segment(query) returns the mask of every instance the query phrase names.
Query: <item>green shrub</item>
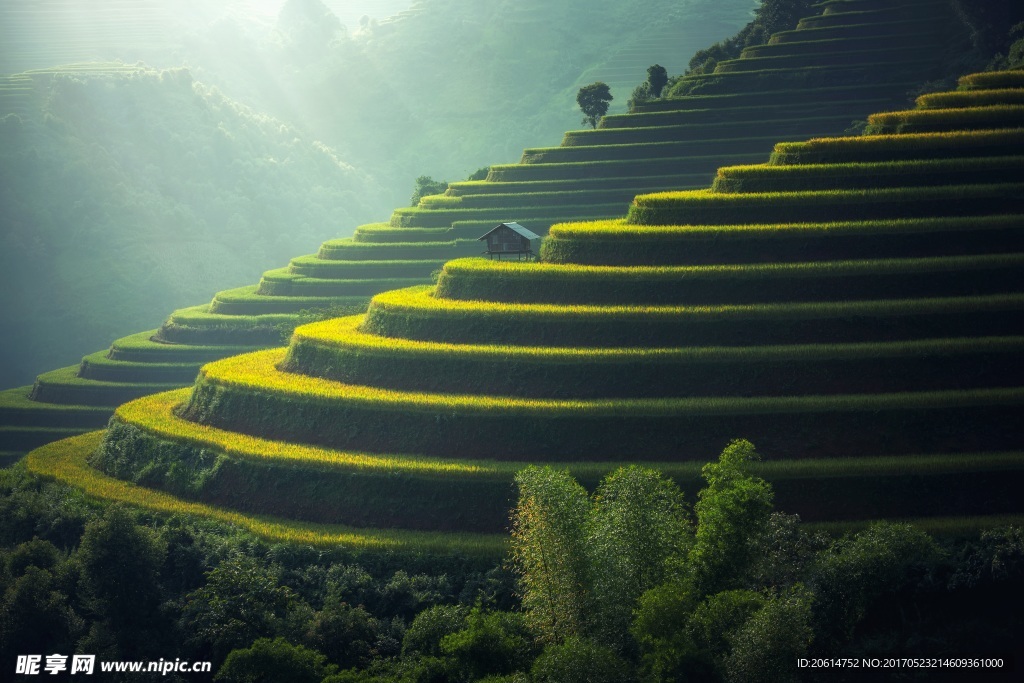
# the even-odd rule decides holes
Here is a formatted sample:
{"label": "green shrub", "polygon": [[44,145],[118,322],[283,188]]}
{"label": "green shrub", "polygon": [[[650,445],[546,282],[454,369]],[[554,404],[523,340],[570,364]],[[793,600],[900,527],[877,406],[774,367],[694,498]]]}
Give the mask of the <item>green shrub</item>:
{"label": "green shrub", "polygon": [[526,669],[536,655],[533,637],[520,613],[494,611],[486,611],[476,606],[465,618],[464,627],[441,638],[440,649],[443,654],[454,659],[457,667],[463,674],[465,680],[478,680],[486,676],[505,675]]}
{"label": "green shrub", "polygon": [[587,639],[569,638],[564,643],[549,645],[537,658],[531,669],[532,679],[537,683],[629,683],[635,680],[635,675],[629,664],[611,649]]}
{"label": "green shrub", "polygon": [[313,650],[297,645],[293,645],[280,637],[273,640],[266,638],[257,639],[249,648],[233,650],[227,657],[213,680],[228,683],[276,683],[286,680],[296,683],[320,683],[323,678],[336,672],[338,667],[327,663],[325,656]]}
{"label": "green shrub", "polygon": [[406,631],[403,639],[402,650],[403,657],[417,654],[431,656],[441,656],[441,642],[444,637],[462,630],[465,624],[469,611],[464,605],[436,605],[418,613]]}

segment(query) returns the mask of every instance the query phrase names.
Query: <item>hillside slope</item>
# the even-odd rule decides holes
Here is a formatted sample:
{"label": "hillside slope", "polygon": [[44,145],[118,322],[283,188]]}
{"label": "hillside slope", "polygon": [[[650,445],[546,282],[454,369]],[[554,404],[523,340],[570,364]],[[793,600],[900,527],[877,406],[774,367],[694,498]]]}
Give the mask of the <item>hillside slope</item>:
{"label": "hillside slope", "polygon": [[412,287],[375,296],[366,314],[299,327],[289,346],[230,358],[204,366],[194,388],[140,399],[120,407],[101,443],[95,434],[33,452],[30,468],[138,504],[199,501],[211,515],[272,515],[295,525],[330,524],[367,528],[368,539],[397,528],[393,542],[436,544],[436,531],[457,531],[449,543],[479,550],[482,534],[503,530],[513,495],[512,474],[527,462],[557,462],[590,484],[620,462],[650,462],[694,491],[700,466],[733,437],[750,438],[768,459],[758,471],[772,483],[779,509],[834,526],[883,518],[911,518],[942,532],[1020,519],[1024,466],[1019,419],[1024,386],[1014,360],[1024,348],[1021,227],[1024,214],[1024,71],[965,76],[958,91],[919,97],[916,108],[873,115],[866,135],[777,144],[769,163],[721,168],[712,188],[636,196],[626,219],[555,225],[540,264],[464,258],[447,264],[436,287]]}
{"label": "hillside slope", "polygon": [[[910,0],[900,5],[875,1],[871,12],[830,12],[850,0],[835,0],[820,7],[833,25],[828,40],[799,40],[808,33],[817,38],[817,27],[794,30],[784,44],[796,53],[786,67],[766,69],[755,54],[721,66],[725,72],[712,83],[706,75],[688,79],[710,92],[646,104],[635,114],[605,117],[598,129],[567,132],[560,147],[526,149],[519,164],[492,165],[486,181],[452,183],[444,196],[425,197],[417,208],[395,209],[389,222],[359,226],[353,237],[325,241],[317,254],[293,258],[286,267],[266,272],[259,284],[219,292],[210,304],[175,311],[159,329],[115,341],[108,352],[88,355],[79,366],[41,375],[32,389],[11,390],[7,398],[34,416],[18,431],[0,430],[11,438],[1,450],[17,451],[45,442],[67,426],[60,410],[47,417],[47,405],[111,406],[158,389],[157,384],[185,383],[204,362],[249,348],[279,344],[281,330],[310,318],[302,310],[329,310],[332,315],[361,312],[372,294],[428,281],[447,259],[480,253],[477,237],[500,221],[516,220],[542,235],[555,222],[620,216],[636,193],[706,185],[720,164],[761,162],[780,137],[836,134],[873,109],[902,102],[907,90],[932,77],[941,66],[940,49],[955,32],[943,0]],[[844,54],[850,50],[858,56],[838,64],[819,64],[822,54]],[[928,20],[907,25],[906,12],[922,12]],[[892,51],[894,36],[913,48]],[[890,60],[882,72],[877,68],[881,59]]]}
{"label": "hillside slope", "polygon": [[26,382],[41,368],[70,362],[86,349],[143,324],[158,324],[159,312],[207,296],[209,291],[246,282],[255,264],[273,265],[284,254],[311,249],[325,232],[371,216],[383,203],[382,191],[371,178],[340,160],[332,150],[267,116],[249,110],[192,78],[188,71],[93,63],[0,78],[0,132],[0,286],[6,292],[0,346],[6,351],[0,377],[4,385]]}

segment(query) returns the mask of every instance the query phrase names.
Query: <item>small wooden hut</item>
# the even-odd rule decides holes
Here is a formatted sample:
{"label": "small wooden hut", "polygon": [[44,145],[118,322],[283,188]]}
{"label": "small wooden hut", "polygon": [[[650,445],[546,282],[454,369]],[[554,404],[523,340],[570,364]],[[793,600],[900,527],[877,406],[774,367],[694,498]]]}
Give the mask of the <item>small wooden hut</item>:
{"label": "small wooden hut", "polygon": [[536,258],[533,248],[534,244],[540,240],[540,236],[515,222],[500,224],[479,238],[478,241],[485,241],[487,248],[485,252],[489,258],[494,258],[495,254],[500,261],[504,255],[516,255],[518,260]]}

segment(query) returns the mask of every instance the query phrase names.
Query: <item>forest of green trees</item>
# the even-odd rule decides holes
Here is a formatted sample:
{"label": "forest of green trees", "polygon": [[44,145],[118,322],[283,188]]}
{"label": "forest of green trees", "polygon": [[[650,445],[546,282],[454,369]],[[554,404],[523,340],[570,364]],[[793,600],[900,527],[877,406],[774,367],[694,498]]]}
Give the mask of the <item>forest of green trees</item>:
{"label": "forest of green trees", "polygon": [[[828,537],[773,506],[773,488],[748,470],[758,454],[749,442],[736,441],[704,469],[705,486],[695,497],[651,469],[629,467],[609,475],[591,495],[559,469],[533,467],[520,473],[507,562],[274,544],[222,526],[179,516],[168,518],[90,503],[73,490],[11,469],[0,473],[0,659],[33,652],[90,652],[105,660],[211,660],[220,682],[307,681],[313,683],[462,682],[796,681],[795,658],[930,657],[945,653],[1012,660],[1023,618],[1017,608],[1024,593],[1024,534],[1019,527],[992,528],[979,537],[938,540],[905,524],[877,523],[845,538]],[[865,680],[854,671],[829,671],[829,680]]]}

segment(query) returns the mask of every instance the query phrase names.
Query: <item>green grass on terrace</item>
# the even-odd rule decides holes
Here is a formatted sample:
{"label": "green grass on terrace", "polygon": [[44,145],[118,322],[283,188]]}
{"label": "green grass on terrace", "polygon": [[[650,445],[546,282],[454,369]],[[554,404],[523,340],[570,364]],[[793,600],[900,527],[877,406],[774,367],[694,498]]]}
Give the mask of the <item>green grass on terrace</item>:
{"label": "green grass on terrace", "polygon": [[108,352],[108,356],[111,360],[146,363],[183,363],[196,362],[201,363],[256,349],[252,345],[228,346],[221,345],[209,346],[155,342],[152,338],[159,330],[149,330],[116,340]]}
{"label": "green grass on terrace", "polygon": [[[1024,403],[1024,388],[828,396],[733,398],[601,399],[583,400],[537,399],[404,392],[357,386],[282,372],[276,368],[285,353],[283,349],[240,356],[205,366],[181,417],[212,426],[277,439],[382,453],[418,453],[431,457],[452,453],[452,443],[459,443],[458,456],[465,458],[585,460],[620,460],[623,453],[642,453],[651,458],[710,457],[737,428],[767,444],[766,454],[801,450],[804,458],[819,447],[822,456],[854,457],[865,452],[893,455],[907,450],[906,438],[890,436],[899,424],[924,453],[975,450],[1004,450],[1019,437],[1020,426],[999,429]],[[821,443],[826,434],[834,443]]]}
{"label": "green grass on terrace", "polygon": [[[270,296],[258,294],[259,285],[250,285],[244,287],[217,292],[209,309],[209,314],[236,315],[259,315],[279,313],[296,313],[304,309],[334,307],[350,307],[356,312],[365,306],[367,294],[350,294],[346,296]],[[367,288],[366,281],[359,281],[352,289]]]}
{"label": "green grass on terrace", "polygon": [[33,472],[80,489],[89,497],[111,502],[121,502],[163,514],[181,514],[207,518],[241,528],[270,541],[322,547],[342,545],[367,550],[379,550],[383,552],[423,552],[445,554],[451,553],[498,557],[505,553],[506,536],[502,535],[436,533],[354,528],[349,526],[306,523],[259,515],[248,515],[182,499],[106,476],[89,467],[87,459],[102,441],[103,432],[96,432],[56,443],[34,451],[26,459],[26,466]]}
{"label": "green grass on terrace", "polygon": [[715,94],[685,94],[672,90],[665,98],[637,105],[636,113],[652,113],[696,109],[748,107],[783,105],[799,108],[829,102],[845,101],[855,103],[887,95],[894,96],[919,85],[916,81],[876,82],[868,84],[858,83],[839,86],[820,85],[800,88],[781,83],[775,84],[768,90],[763,89]]}
{"label": "green grass on terrace", "polygon": [[569,216],[581,216],[608,217],[621,215],[629,200],[625,200],[610,204],[596,204],[537,206],[515,206],[514,201],[529,201],[530,195],[508,195],[509,202],[514,205],[505,206],[469,208],[441,208],[435,209],[414,207],[395,210],[392,215],[391,222],[394,227],[438,227],[449,226],[455,222],[471,220],[492,220],[496,223],[505,220],[523,221],[528,220],[543,221],[548,220],[555,222]]}
{"label": "green grass on terrace", "polygon": [[925,31],[942,35],[941,31],[947,24],[949,17],[947,13],[936,13],[905,20],[884,21],[846,24],[842,26],[798,29],[777,32],[769,38],[768,44],[773,45],[782,43],[812,41],[833,38],[852,38],[870,36],[898,41],[902,36],[918,36]]}
{"label": "green grass on terrace", "polygon": [[940,158],[975,156],[1019,155],[1024,151],[1024,127],[998,130],[872,135],[852,137],[828,137],[813,139],[803,142],[784,142],[776,144],[769,160],[770,164],[798,164]]}
{"label": "green grass on terrace", "polygon": [[78,435],[96,428],[95,426],[85,427],[29,426],[25,427],[17,426],[0,426],[0,449],[7,452],[24,453],[43,445],[66,438]]}
{"label": "green grass on terrace", "polygon": [[[268,306],[261,297],[271,297],[275,300],[282,297],[315,299],[316,303],[322,307],[324,299],[329,299],[335,306],[342,305],[347,306],[352,305],[361,306],[368,302],[368,297],[381,291],[400,288],[424,283],[430,279],[431,271],[426,271],[418,277],[399,278],[367,277],[355,279],[322,279],[297,276],[289,280],[263,280],[255,291],[258,298],[253,298],[249,304],[241,300],[235,301],[234,306],[251,305],[254,310]],[[354,298],[360,301],[349,300]]]}
{"label": "green grass on terrace", "polygon": [[853,107],[859,110],[891,106],[892,98],[879,98],[858,98],[851,102],[840,99],[835,101],[802,104],[796,109],[792,101],[758,106],[729,106],[687,109],[605,116],[599,124],[599,130],[650,126],[654,127],[731,121],[738,122],[743,121],[762,126],[771,126],[772,122],[809,117],[813,118],[844,114],[849,115]]}
{"label": "green grass on terrace", "polygon": [[613,346],[736,345],[794,343],[821,343],[838,339],[850,341],[890,341],[931,337],[1016,335],[1024,328],[1024,320],[1013,320],[1024,304],[1024,295],[1008,294],[826,302],[798,302],[721,305],[614,305],[525,304],[439,299],[431,295],[430,286],[380,293],[371,302],[363,327],[364,331],[382,336],[442,342],[529,345]]}
{"label": "green grass on terrace", "polygon": [[[743,48],[740,59],[783,56],[801,56],[812,62],[816,54],[829,54],[841,52],[845,49],[855,52],[869,51],[878,48],[879,42],[877,36],[868,35],[859,37],[848,37],[769,44],[764,44]],[[900,45],[908,48],[912,47],[919,50],[935,45],[938,40],[935,35],[923,32],[915,35],[905,35],[900,38]]]}
{"label": "green grass on terrace", "polygon": [[796,134],[809,130],[842,129],[849,125],[851,113],[847,111],[816,116],[804,114],[768,121],[729,120],[706,123],[691,123],[636,127],[608,127],[566,132],[561,147],[576,147],[686,141],[698,142],[709,139],[724,140],[736,137],[750,137],[752,131],[763,137],[767,132],[777,136]]}
{"label": "green grass on terrace", "polygon": [[59,404],[43,403],[29,399],[32,387],[28,386],[0,391],[0,424],[24,426],[52,426],[57,424],[72,427],[102,427],[110,416],[110,408],[93,405]]}
{"label": "green grass on terrace", "polygon": [[766,68],[748,71],[720,72],[688,76],[678,83],[680,94],[715,94],[743,89],[762,90],[785,85],[795,89],[801,85],[811,88],[827,86],[839,80],[866,82],[879,79],[879,75],[893,72],[893,77],[902,77],[900,70],[916,74],[934,64],[934,59],[922,58],[913,61],[907,60],[896,64],[884,62],[849,64],[845,66],[834,65],[781,68]]}
{"label": "green grass on terrace", "polygon": [[982,89],[1024,88],[1024,69],[996,72],[985,72],[965,75],[958,80],[959,89],[967,90]]}
{"label": "green grass on terrace", "polygon": [[752,153],[730,154],[707,156],[695,155],[656,159],[637,159],[525,164],[492,165],[487,181],[518,182],[622,177],[623,175],[658,176],[670,173],[683,173],[687,174],[706,173],[712,177],[716,168],[724,163],[753,163],[764,159],[764,152]]}
{"label": "green grass on terrace", "polygon": [[[180,308],[172,313],[167,319],[172,324],[198,328],[214,328],[222,326],[244,328],[265,325],[277,325],[281,323],[290,323],[296,320],[295,315],[288,313],[272,315],[226,315],[210,312],[209,303],[198,306],[191,306],[187,308]],[[163,328],[158,331],[158,335],[163,332]]]}
{"label": "green grass on terrace", "polygon": [[114,406],[126,401],[143,395],[176,388],[191,381],[177,382],[156,382],[136,383],[101,381],[86,379],[78,376],[79,366],[76,365],[44,373],[38,376],[29,396],[30,400],[48,403],[79,405]]}
{"label": "green grass on terrace", "polygon": [[142,383],[187,383],[192,381],[202,363],[201,361],[183,362],[146,362],[114,360],[107,357],[107,351],[101,351],[85,356],[82,360],[79,372],[80,378],[100,381]]}
{"label": "green grass on terrace", "polygon": [[[761,136],[652,143],[618,144],[562,147],[532,148],[524,150],[520,164],[538,164],[649,159],[688,156],[703,156],[711,154],[753,154],[762,150],[767,151],[778,139],[777,135],[765,136]],[[807,131],[812,135],[826,133],[823,131]]]}
{"label": "green grass on terrace", "polygon": [[844,235],[858,235],[862,234],[882,236],[899,233],[917,235],[962,231],[1014,228],[1024,228],[1021,217],[1016,215],[995,215],[969,218],[952,217],[874,221],[842,221],[811,223],[781,224],[640,226],[628,223],[625,219],[559,224],[552,227],[549,237],[560,239],[585,239],[620,240],[624,242],[655,240],[675,241],[679,240],[716,241],[732,238],[741,240],[754,236],[775,236],[800,238],[817,234]]}
{"label": "green grass on terrace", "polygon": [[821,260],[896,258],[1017,252],[1024,243],[1024,216],[1011,214],[968,217],[774,224],[768,225],[713,225],[635,226],[620,220],[589,222],[556,225],[541,247],[541,258],[549,262],[606,265],[664,265],[785,262]]}
{"label": "green grass on terrace", "polygon": [[424,274],[428,275],[442,266],[445,261],[438,259],[410,260],[363,260],[349,261],[320,259],[315,256],[302,256],[291,260],[288,270],[293,275],[325,279],[342,278],[350,278],[359,279],[375,277],[414,277]]}
{"label": "green grass on terrace", "polygon": [[[620,206],[628,203],[637,192],[637,188],[626,187],[600,190],[574,190],[550,192],[494,194],[475,194],[460,196],[435,195],[424,197],[421,201],[419,208],[432,210],[445,209],[485,209],[518,211],[522,208],[536,207],[546,209],[549,214],[552,209],[570,211],[577,215],[586,215],[597,208],[611,206],[615,201]],[[661,186],[667,189],[680,187],[678,183],[670,181]],[[660,187],[652,183],[646,187]]]}
{"label": "green grass on terrace", "polygon": [[882,23],[896,19],[914,19],[918,13],[917,8],[909,7],[902,5],[867,9],[849,9],[844,11],[840,10],[800,19],[797,25],[797,30],[813,28],[817,28],[876,22]]}
{"label": "green grass on terrace", "polygon": [[844,41],[818,41],[830,45],[837,52],[817,51],[809,54],[805,53],[782,55],[741,56],[739,59],[727,60],[718,63],[714,73],[718,74],[804,67],[810,62],[817,66],[846,66],[860,62],[874,64],[881,62],[901,62],[912,61],[920,54],[921,45],[900,45],[896,47],[889,45],[875,46],[864,50],[850,50]]}
{"label": "green grass on terrace", "polygon": [[416,412],[417,408],[428,409],[443,408],[461,413],[544,419],[561,415],[585,415],[595,417],[615,417],[626,414],[669,416],[686,413],[701,414],[755,414],[789,412],[908,410],[918,407],[1024,405],[1024,387],[936,392],[906,392],[895,394],[829,396],[799,396],[756,398],[720,398],[712,397],[682,398],[563,400],[407,392],[345,384],[313,377],[282,372],[277,369],[285,355],[286,349],[270,349],[214,362],[204,366],[190,399],[192,405],[204,399],[197,395],[202,388],[212,386],[248,394],[258,393],[333,406],[356,404],[387,411]]}
{"label": "green grass on terrace", "polygon": [[[363,517],[391,520],[417,514],[416,524],[430,518],[434,526],[458,524],[465,515],[451,514],[452,497],[496,528],[503,528],[513,501],[513,475],[528,462],[483,460],[472,461],[348,452],[266,440],[187,422],[173,415],[174,394],[143,399],[119,409],[117,421],[125,426],[111,429],[105,441],[117,450],[117,440],[129,434],[135,443],[154,442],[153,452],[177,451],[179,461],[188,462],[195,451],[218,455],[219,468],[203,485],[220,504],[252,506],[253,502],[269,507],[282,508],[282,498],[290,493],[302,503],[300,513],[312,517],[309,507],[321,507],[321,514],[338,514],[338,495],[323,499],[324,488],[345,493],[339,497],[369,510]],[[997,477],[1003,482],[982,499],[1003,498],[1019,477],[1024,453],[967,453],[954,456],[907,455],[834,460],[777,461],[756,463],[752,469],[774,484],[786,509],[821,519],[852,508],[862,515],[880,512],[902,514],[935,510],[936,495],[912,495],[924,476],[932,485],[925,490],[944,489],[942,479],[956,479],[959,490],[981,483],[978,477]],[[699,462],[648,462],[673,478],[690,494],[702,487]],[[247,493],[231,495],[215,482],[220,471],[227,471],[228,488],[241,475],[254,484],[263,470],[281,485],[261,487],[260,501],[245,500]],[[569,472],[590,489],[601,477],[626,462],[582,463],[568,463]],[[823,488],[846,492],[833,499],[843,501],[832,509],[818,504],[800,505],[809,480]],[[878,508],[878,499],[914,501],[915,505]],[[888,495],[873,495],[871,481],[889,488]],[[137,466],[151,471],[160,463],[147,461],[144,454]],[[892,486],[898,486],[903,495],[892,495]],[[946,499],[943,515],[952,512]]]}
{"label": "green grass on terrace", "polygon": [[479,253],[480,246],[475,239],[455,240],[444,242],[419,242],[365,243],[355,242],[350,239],[342,239],[323,243],[316,257],[325,262],[334,261],[349,262],[362,260],[376,262],[393,259],[397,261],[448,259],[458,256]]}
{"label": "green grass on terrace", "polygon": [[677,174],[581,179],[567,179],[513,182],[485,181],[469,181],[450,184],[445,195],[457,197],[465,197],[477,195],[579,191],[595,191],[658,186],[682,186],[694,183],[706,184],[707,173],[698,174]]}
{"label": "green grass on terrace", "polygon": [[988,90],[970,90],[932,93],[919,96],[916,100],[917,107],[923,109],[943,109],[963,107],[984,107],[996,105],[1024,105],[1024,87],[1013,89],[1009,88]]}
{"label": "green grass on terrace", "polygon": [[718,193],[708,190],[694,190],[641,195],[635,197],[627,218],[630,223],[648,225],[779,223],[824,221],[838,214],[852,220],[976,215],[1024,212],[1024,182],[991,184],[927,187],[907,187],[840,190],[776,192]]}
{"label": "green grass on terrace", "polygon": [[644,267],[618,267],[509,262],[480,259],[459,259],[445,265],[434,296],[451,299],[528,303],[589,304],[657,303],[702,304],[852,299],[875,299],[1007,292],[1022,289],[1018,274],[1024,269],[1024,253],[942,257],[716,265]]}
{"label": "green grass on terrace", "polygon": [[[357,315],[306,324],[296,328],[290,348],[310,344],[338,350],[396,358],[403,357],[426,360],[459,357],[468,360],[517,363],[528,362],[558,365],[585,361],[588,365],[625,364],[633,361],[691,363],[757,363],[782,361],[811,362],[834,359],[857,360],[935,356],[949,356],[974,353],[1012,353],[1024,347],[1024,337],[982,337],[955,339],[930,339],[913,341],[809,344],[764,346],[695,346],[650,348],[634,347],[574,347],[456,344],[383,337],[361,331],[361,324],[365,316]],[[288,371],[306,374],[305,367]]]}
{"label": "green grass on terrace", "polygon": [[424,342],[382,337],[359,331],[362,315],[298,327],[280,370],[353,384],[408,391],[558,398],[809,395],[1018,386],[1024,377],[1016,370],[1015,356],[1024,348],[1022,337],[993,337],[873,343],[813,344],[732,347],[724,346],[641,348],[545,347]]}
{"label": "green grass on terrace", "polygon": [[433,242],[444,242],[455,238],[449,227],[412,229],[408,228],[396,228],[388,224],[381,224],[382,227],[375,227],[371,229],[357,229],[353,236],[353,241],[360,243]]}
{"label": "green grass on terrace", "polygon": [[946,131],[970,129],[1003,129],[1017,127],[1024,127],[1024,105],[1008,105],[946,109],[924,109],[873,114],[868,117],[868,125],[865,134],[875,134]]}
{"label": "green grass on terrace", "polygon": [[999,156],[1001,157],[959,158],[826,164],[782,165],[761,164],[720,168],[712,187],[714,192],[769,192],[807,190],[889,188],[897,186],[957,185],[965,182],[986,184],[1024,180],[1024,156]]}

